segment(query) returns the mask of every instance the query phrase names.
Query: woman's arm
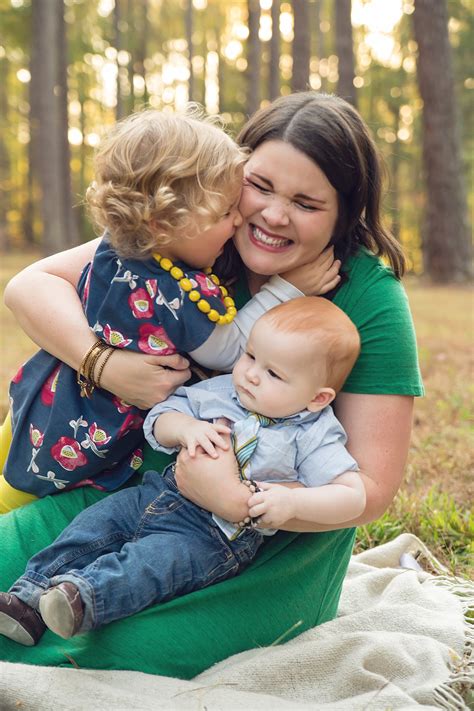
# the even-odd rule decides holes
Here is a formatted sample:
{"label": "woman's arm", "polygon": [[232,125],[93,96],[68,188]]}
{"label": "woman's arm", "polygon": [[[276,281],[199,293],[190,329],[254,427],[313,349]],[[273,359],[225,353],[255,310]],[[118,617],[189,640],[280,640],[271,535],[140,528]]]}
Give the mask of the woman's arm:
{"label": "woman's arm", "polygon": [[[38,345],[77,371],[85,354],[97,339],[87,323],[76,288],[83,269],[93,257],[101,239],[97,239],[39,261],[28,267],[14,277],[6,287],[4,299],[7,307],[11,310],[26,333]],[[101,385],[129,403],[145,409],[164,399],[191,376],[187,361],[179,355],[167,356],[148,356],[117,349],[104,368]]]}
{"label": "woman's arm", "polygon": [[[348,436],[347,448],[359,465],[366,492],[366,506],[363,515],[342,525],[324,525],[303,521],[289,521],[280,528],[293,531],[324,531],[364,524],[381,516],[393,499],[401,483],[408,452],[412,421],[413,398],[407,396],[340,393],[336,401],[336,413]],[[225,452],[216,460],[202,454],[193,460],[183,454],[179,455],[176,479],[182,494],[204,508],[217,513],[225,508],[225,514],[218,513],[231,521],[242,520],[242,510],[245,506],[245,496],[236,488],[226,487],[231,475],[236,476],[236,464],[232,452]]]}

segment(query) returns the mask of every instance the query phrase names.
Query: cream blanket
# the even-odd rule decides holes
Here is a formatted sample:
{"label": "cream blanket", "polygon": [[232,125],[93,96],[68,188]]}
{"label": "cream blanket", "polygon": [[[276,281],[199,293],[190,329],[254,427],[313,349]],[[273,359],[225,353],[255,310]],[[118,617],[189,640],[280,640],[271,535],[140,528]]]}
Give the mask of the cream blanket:
{"label": "cream blanket", "polygon": [[[394,709],[468,709],[461,697],[471,681],[469,660],[469,628],[465,621],[466,606],[474,594],[474,586],[464,581],[455,581],[442,574],[435,577],[420,569],[412,556],[420,554],[418,560],[426,568],[445,573],[420,541],[410,534],[403,534],[392,542],[353,557],[344,586],[338,618],[306,632],[284,645],[251,650],[231,657],[189,681],[124,671],[75,670],[0,663],[0,711],[23,711],[155,711],[302,711],[306,709],[326,711],[374,711]],[[262,615],[270,613],[262,599]]]}

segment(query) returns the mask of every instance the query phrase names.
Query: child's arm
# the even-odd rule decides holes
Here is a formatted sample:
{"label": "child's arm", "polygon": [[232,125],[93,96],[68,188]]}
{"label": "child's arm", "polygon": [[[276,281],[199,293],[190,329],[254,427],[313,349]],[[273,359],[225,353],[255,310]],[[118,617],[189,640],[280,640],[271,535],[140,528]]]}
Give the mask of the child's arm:
{"label": "child's arm", "polygon": [[234,320],[230,325],[216,326],[204,343],[194,350],[189,351],[189,355],[198,363],[203,366],[224,371],[230,371],[244,349],[251,329],[256,320],[270,309],[279,304],[300,296],[325,294],[339,282],[338,273],[341,261],[334,259],[333,248],[329,247],[311,263],[311,268],[301,268],[302,274],[298,279],[300,268],[283,277],[276,275],[269,278],[247,304],[239,310]]}
{"label": "child's arm", "polygon": [[225,450],[229,449],[229,444],[221,435],[230,433],[230,428],[223,424],[217,423],[213,424],[204,420],[200,420],[180,412],[165,412],[156,419],[153,428],[154,437],[159,444],[167,448],[180,447],[185,447],[191,457],[195,456],[197,447],[200,446],[211,458],[218,458],[216,447]]}
{"label": "child's arm", "polygon": [[330,483],[322,486],[309,488],[299,487],[287,487],[283,485],[263,482],[257,484],[263,491],[253,494],[249,501],[249,516],[254,517],[259,517],[259,527],[279,528],[284,524],[293,519],[324,524],[340,524],[353,519],[362,514],[365,508],[366,500],[365,488],[359,473],[354,471],[347,471],[337,477]]}

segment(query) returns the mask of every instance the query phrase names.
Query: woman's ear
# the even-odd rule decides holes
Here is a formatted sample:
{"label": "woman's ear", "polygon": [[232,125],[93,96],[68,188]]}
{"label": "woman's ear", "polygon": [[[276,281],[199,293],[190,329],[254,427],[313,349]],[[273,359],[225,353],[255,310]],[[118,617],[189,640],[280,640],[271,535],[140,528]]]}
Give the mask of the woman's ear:
{"label": "woman's ear", "polygon": [[332,388],[320,388],[316,394],[307,407],[308,411],[317,412],[323,409],[327,406],[334,400],[336,396],[336,391]]}

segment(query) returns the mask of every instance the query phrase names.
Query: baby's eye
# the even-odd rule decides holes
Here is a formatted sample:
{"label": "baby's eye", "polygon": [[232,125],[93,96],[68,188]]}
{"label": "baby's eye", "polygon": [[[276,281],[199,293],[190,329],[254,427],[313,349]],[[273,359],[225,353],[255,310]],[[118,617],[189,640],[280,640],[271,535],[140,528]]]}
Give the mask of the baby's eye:
{"label": "baby's eye", "polygon": [[247,352],[246,351],[246,355],[250,360],[254,361],[255,359],[255,358],[251,353]]}
{"label": "baby's eye", "polygon": [[268,373],[270,376],[271,377],[280,380],[282,380],[282,378],[272,370],[270,369],[269,368]]}

